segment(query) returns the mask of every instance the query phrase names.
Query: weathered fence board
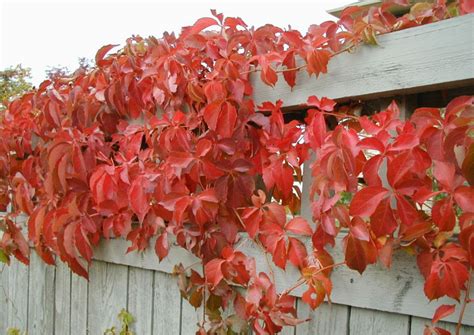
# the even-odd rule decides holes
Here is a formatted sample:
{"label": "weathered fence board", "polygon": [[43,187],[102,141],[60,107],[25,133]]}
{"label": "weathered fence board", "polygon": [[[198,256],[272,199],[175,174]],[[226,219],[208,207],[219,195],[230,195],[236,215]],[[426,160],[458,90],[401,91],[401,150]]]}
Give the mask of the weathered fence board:
{"label": "weathered fence board", "polygon": [[[1,298],[8,303],[0,305],[0,311],[6,315],[0,318],[0,335],[9,327],[27,330],[29,335],[62,334],[80,335],[84,334],[101,335],[108,328],[120,326],[117,314],[128,305],[129,310],[136,319],[136,323],[131,326],[137,335],[147,334],[162,335],[194,335],[196,324],[202,320],[202,308],[195,310],[187,301],[182,300],[174,277],[162,272],[135,268],[98,261],[94,261],[90,269],[91,283],[70,273],[63,264],[57,267],[45,266],[37,256],[33,256],[30,277],[38,272],[41,279],[35,286],[28,287],[28,268],[15,262],[6,270],[1,273],[1,284],[6,285],[13,277],[14,285],[8,285],[7,296]],[[409,334],[413,335],[422,334],[424,325],[431,320],[411,316],[335,304],[323,304],[317,311],[312,311],[298,298],[297,305],[299,318],[311,318],[311,321],[298,326],[285,328],[281,334],[286,335],[345,335]],[[463,326],[461,335],[474,334],[474,327]],[[439,325],[452,331],[456,328],[454,323],[440,322]],[[28,316],[26,311],[33,302],[38,305]],[[55,272],[57,280],[51,279],[49,286],[45,283]],[[69,281],[70,288],[66,289]],[[28,302],[28,295],[32,298]],[[382,294],[379,299],[385,298]],[[40,308],[45,308],[41,313]]]}
{"label": "weathered fence board", "polygon": [[4,264],[0,266],[0,332],[4,331],[8,327],[9,303],[9,297],[8,293],[9,285],[8,286],[9,280],[9,275],[10,267]]}
{"label": "weathered fence board", "polygon": [[153,334],[163,334],[176,335],[180,334],[181,297],[177,286],[175,278],[168,274],[160,272],[154,272],[154,293],[153,316]]}
{"label": "weathered fence board", "polygon": [[28,294],[29,288],[28,286],[29,282],[28,277],[29,271],[29,267],[26,266],[17,261],[13,261],[8,272],[9,279],[8,280],[8,313],[8,327],[14,327],[22,329],[27,329],[28,323]]}
{"label": "weathered fence board", "polygon": [[299,299],[298,300],[298,317],[302,319],[309,319],[311,320],[296,327],[296,335],[317,334],[339,334],[341,335],[348,334],[349,314],[349,306],[325,303],[313,311],[310,307]]}
{"label": "weathered fence board", "polygon": [[55,300],[54,319],[55,321],[54,326],[55,334],[63,334],[65,335],[70,334],[71,314],[71,272],[68,266],[62,262],[58,262],[56,269],[55,294]]}
{"label": "weathered fence board", "polygon": [[130,313],[135,316],[139,316],[134,324],[134,328],[137,334],[152,334],[153,303],[153,273],[154,272],[138,268],[129,268],[128,289],[128,304],[127,308]]}
{"label": "weathered fence board", "polygon": [[31,254],[30,262],[28,294],[28,332],[32,334],[40,333],[47,334],[52,334],[54,329],[54,306],[55,284],[55,267],[46,265],[35,252]]}
{"label": "weathered fence board", "polygon": [[409,335],[409,316],[366,309],[351,307],[351,310],[349,324],[350,334],[353,335],[379,334],[390,335]]}
{"label": "weathered fence board", "polygon": [[[443,303],[452,303],[451,299],[440,299],[436,302],[430,303],[424,294],[423,287],[424,281],[417,267],[415,258],[401,251],[394,253],[392,267],[388,270],[380,265],[370,265],[362,276],[356,272],[345,267],[336,268],[332,276],[333,286],[332,301],[338,304],[347,305],[363,308],[368,308],[401,314],[430,318],[438,306]],[[196,258],[182,248],[172,247],[170,251],[171,256],[164,262],[158,264],[154,251],[150,250],[139,254],[131,253],[122,258],[128,246],[128,242],[123,240],[116,240],[101,244],[99,251],[94,257],[99,260],[121,264],[132,265],[172,273],[171,264],[183,263],[186,267],[196,262]],[[289,287],[297,281],[300,275],[296,268],[289,265],[285,272],[274,266],[269,267],[269,263],[259,247],[247,238],[243,237],[238,249],[255,258],[258,271],[274,272],[277,286],[281,290]],[[330,251],[337,262],[343,260],[342,237],[339,237],[335,248]],[[474,304],[469,304],[467,308],[463,322],[468,325],[474,325]],[[446,319],[455,323],[458,316],[457,312]],[[294,294],[300,297],[303,292],[301,288],[295,290]],[[471,296],[474,296],[474,287],[471,287]],[[310,244],[309,239],[306,244]]]}
{"label": "weathered fence board", "polygon": [[71,274],[71,316],[70,323],[71,335],[78,334],[82,335],[88,333],[88,317],[87,313],[88,305],[88,282],[75,274]]}
{"label": "weathered fence board", "polygon": [[327,74],[322,74],[317,80],[315,76],[309,77],[304,69],[298,73],[295,87],[291,89],[283,79],[281,74],[274,88],[265,85],[257,75],[253,76],[254,99],[257,104],[267,101],[282,99],[285,107],[296,106],[306,102],[308,96],[314,95],[329,97],[333,99],[356,98],[372,98],[386,96],[393,96],[400,93],[406,94],[437,89],[472,85],[474,81],[474,15],[471,14],[431,24],[391,33],[378,37],[379,46],[360,45],[354,53],[343,53],[330,60]]}
{"label": "weathered fence board", "polygon": [[198,324],[202,323],[203,313],[203,308],[202,306],[196,309],[185,300],[183,298],[181,308],[181,335],[194,335],[198,327]]}
{"label": "weathered fence board", "polygon": [[102,335],[105,330],[117,324],[117,315],[122,308],[126,308],[127,302],[127,278],[128,268],[125,266],[111,264],[103,262],[95,262],[91,265],[89,275],[90,277],[88,303],[88,325],[89,333],[93,335]]}

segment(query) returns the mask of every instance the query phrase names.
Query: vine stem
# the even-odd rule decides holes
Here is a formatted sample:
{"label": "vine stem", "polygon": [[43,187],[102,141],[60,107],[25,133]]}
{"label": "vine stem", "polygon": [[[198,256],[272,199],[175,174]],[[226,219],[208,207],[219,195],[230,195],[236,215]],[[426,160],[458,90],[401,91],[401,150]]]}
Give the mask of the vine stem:
{"label": "vine stem", "polygon": [[202,321],[202,328],[204,328],[206,320],[205,318],[206,304],[206,300],[207,282],[207,276],[205,275],[205,271],[204,264],[202,264],[202,268],[204,279],[205,279],[205,283],[203,291],[203,304]]}
{"label": "vine stem", "polygon": [[[280,296],[286,295],[290,293],[294,290],[302,285],[306,282],[306,279],[302,277],[300,277],[300,279],[291,287],[281,293]],[[345,265],[346,263],[346,261],[341,261],[343,262],[335,263],[333,264],[322,268],[317,270],[314,274],[318,274],[328,269],[334,268],[338,266]]]}
{"label": "vine stem", "polygon": [[470,268],[469,273],[469,277],[466,292],[461,311],[459,315],[458,324],[457,322],[456,329],[456,335],[460,335],[461,325],[462,327],[462,321],[465,311],[467,304],[471,302],[470,295],[470,290],[472,278],[472,268]]}

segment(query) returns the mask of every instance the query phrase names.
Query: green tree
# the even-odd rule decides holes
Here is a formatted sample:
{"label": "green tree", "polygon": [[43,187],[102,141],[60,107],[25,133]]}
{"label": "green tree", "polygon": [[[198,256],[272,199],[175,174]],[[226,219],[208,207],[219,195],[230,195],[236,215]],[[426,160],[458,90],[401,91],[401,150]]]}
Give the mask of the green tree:
{"label": "green tree", "polygon": [[5,109],[8,101],[32,89],[31,78],[31,68],[25,68],[20,65],[12,66],[1,71],[0,72],[0,110]]}

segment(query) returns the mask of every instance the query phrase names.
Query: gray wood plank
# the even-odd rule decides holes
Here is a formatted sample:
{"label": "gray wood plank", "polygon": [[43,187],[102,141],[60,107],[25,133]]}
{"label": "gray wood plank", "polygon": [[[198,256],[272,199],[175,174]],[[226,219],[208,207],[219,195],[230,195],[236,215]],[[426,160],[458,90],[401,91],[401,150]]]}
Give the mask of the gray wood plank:
{"label": "gray wood plank", "polygon": [[[105,241],[95,248],[93,257],[94,259],[110,263],[127,265],[133,267],[152,270],[156,270],[168,273],[173,273],[174,266],[177,264],[182,263],[185,268],[199,261],[199,259],[183,248],[175,246],[171,247],[168,256],[159,263],[154,248],[149,248],[142,252],[134,252],[126,253],[130,243],[123,239],[111,239],[106,241]],[[150,245],[154,245],[156,239],[151,239]],[[192,269],[200,271],[200,266]]]}
{"label": "gray wood plank", "polygon": [[88,307],[88,284],[87,280],[73,273],[71,275],[71,302],[70,327],[72,335],[79,334],[85,335],[89,333],[88,328],[88,313],[87,315]]}
{"label": "gray wood plank", "polygon": [[69,268],[65,263],[58,261],[56,268],[55,297],[55,311],[54,309],[55,325],[54,323],[55,334],[63,334],[65,335],[70,334],[71,308],[71,272]]}
{"label": "gray wood plank", "polygon": [[[401,251],[397,251],[394,255],[391,269],[387,270],[381,265],[370,265],[361,277],[357,272],[344,267],[337,267],[332,274],[333,287],[332,302],[339,304],[429,318],[434,314],[436,307],[440,304],[453,303],[450,299],[441,299],[436,303],[430,303],[424,294],[423,287],[424,281],[416,264],[416,258]],[[196,262],[196,258],[184,249],[177,247],[171,247],[169,257],[160,263],[156,262],[156,255],[150,251],[143,254],[129,253],[126,257],[121,257],[128,247],[128,241],[117,239],[109,244],[103,243],[96,259],[129,265],[171,273],[173,264],[183,263],[184,266],[188,266]],[[248,237],[242,236],[238,249],[250,256],[255,258],[258,271],[270,272],[265,256],[261,251]],[[290,287],[301,277],[297,269],[289,265],[285,272],[273,265],[277,289],[282,290]],[[329,250],[333,256],[336,262],[342,261],[344,257],[342,245],[342,234],[337,239],[335,248]],[[469,304],[467,308],[463,322],[467,325],[474,325],[474,304]],[[298,288],[292,293],[300,297],[303,292],[303,288]],[[456,313],[446,319],[453,322],[458,317]],[[471,296],[474,296],[474,284],[471,288]],[[305,243],[310,248],[310,240],[306,239]],[[196,271],[200,272],[199,267],[195,267]],[[383,295],[384,299],[380,299]]]}
{"label": "gray wood plank", "polygon": [[8,301],[9,301],[8,289],[9,287],[8,283],[9,281],[9,275],[10,267],[5,264],[1,264],[0,267],[0,333],[5,333],[8,327],[9,327],[8,323],[9,305]]}
{"label": "gray wood plank", "polygon": [[195,335],[198,328],[198,324],[202,323],[203,313],[203,305],[196,310],[192,305],[191,306],[187,300],[183,299],[182,301],[181,316],[181,335]]}
{"label": "gray wood plank", "polygon": [[122,309],[126,308],[127,302],[127,278],[128,268],[125,266],[101,262],[93,262],[90,268],[89,276],[90,276],[88,300],[88,325],[89,333],[95,335],[102,335],[105,330],[117,325],[118,327],[119,323],[117,316]]}
{"label": "gray wood plank", "polygon": [[30,268],[17,261],[12,261],[8,273],[8,288],[7,292],[8,296],[8,316],[7,327],[17,328],[24,331],[27,330],[28,324],[28,290],[29,280],[28,280]]}
{"label": "gray wood plank", "polygon": [[308,96],[316,94],[320,97],[325,96],[333,99],[356,98],[371,98],[396,95],[400,93],[407,94],[443,88],[448,88],[471,85],[474,81],[474,15],[467,15],[460,17],[379,36],[379,46],[362,45],[353,53],[343,53],[330,60],[327,74],[322,74],[317,80],[315,76],[309,77],[304,69],[298,73],[295,87],[291,90],[280,74],[279,79],[274,88],[265,85],[258,74],[251,76],[254,91],[254,99],[257,105],[267,101],[283,100],[285,106],[296,106],[306,102]]}
{"label": "gray wood plank", "polygon": [[158,272],[154,272],[153,317],[153,334],[163,334],[176,335],[180,334],[181,296],[176,282],[176,278],[168,274]]}
{"label": "gray wood plank", "polygon": [[128,303],[127,310],[135,317],[135,322],[133,325],[133,329],[136,334],[152,334],[152,330],[153,294],[153,271],[136,268],[129,268],[128,299]]}
{"label": "gray wood plank", "polygon": [[324,303],[315,310],[314,311],[305,303],[298,298],[298,306],[297,310],[299,319],[309,319],[311,320],[296,326],[296,335],[322,334],[335,334],[342,335],[347,334],[349,318],[349,307],[344,305],[332,304]]}
{"label": "gray wood plank", "polygon": [[28,290],[28,334],[32,335],[37,334],[53,334],[54,328],[54,315],[55,275],[55,267],[53,266],[46,265],[34,251],[30,257],[29,285]]}
{"label": "gray wood plank", "polygon": [[[418,334],[422,335],[426,325],[431,325],[431,319],[420,318],[416,317],[412,317],[411,326],[411,335],[418,335]],[[454,335],[456,328],[456,323],[444,322],[437,322],[437,326],[450,331]],[[470,335],[474,334],[474,327],[470,326],[462,326],[460,331],[460,335]]]}
{"label": "gray wood plank", "polygon": [[351,310],[349,324],[351,335],[376,335],[380,334],[389,335],[409,335],[409,316],[366,309],[352,307]]}

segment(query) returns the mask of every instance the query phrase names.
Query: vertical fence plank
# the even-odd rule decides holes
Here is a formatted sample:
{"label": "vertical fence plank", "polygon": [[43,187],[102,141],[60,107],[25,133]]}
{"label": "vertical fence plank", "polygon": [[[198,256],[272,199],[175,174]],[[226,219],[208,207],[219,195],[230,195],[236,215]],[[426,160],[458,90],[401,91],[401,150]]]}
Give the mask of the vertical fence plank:
{"label": "vertical fence plank", "polygon": [[154,272],[154,288],[153,311],[153,334],[179,335],[180,333],[181,298],[175,278],[171,275],[160,272]]}
{"label": "vertical fence plank", "polygon": [[8,272],[8,284],[9,286],[7,291],[8,299],[8,323],[7,327],[13,327],[18,328],[24,331],[27,330],[28,324],[28,287],[29,283],[28,279],[29,271],[29,267],[13,259]]}
{"label": "vertical fence plank", "polygon": [[296,327],[296,335],[325,334],[336,334],[340,335],[347,334],[349,319],[349,307],[344,305],[332,304],[325,303],[320,306],[314,311],[305,303],[298,298],[298,306],[297,310],[299,319],[310,319],[310,321],[301,324]]}
{"label": "vertical fence plank", "polygon": [[89,277],[90,275],[88,302],[88,325],[89,333],[95,335],[103,334],[105,330],[119,324],[117,317],[121,310],[127,307],[127,279],[128,269],[126,266],[94,261],[90,268]]}
{"label": "vertical fence plank", "polygon": [[[411,335],[423,334],[423,330],[425,329],[425,325],[431,325],[431,320],[429,319],[414,317],[412,317],[411,328]],[[451,334],[455,334],[456,324],[447,322],[437,322],[437,326],[447,330],[451,332]],[[474,327],[466,326],[462,326],[459,334],[464,335],[474,334]]]}
{"label": "vertical fence plank", "polygon": [[82,335],[89,334],[88,329],[87,311],[88,309],[88,284],[87,280],[73,273],[71,275],[71,300],[70,329],[70,333],[76,335],[74,334]]}
{"label": "vertical fence plank", "polygon": [[383,334],[387,335],[403,335],[409,333],[409,316],[372,310],[352,307],[350,317],[350,335],[357,335]]}
{"label": "vertical fence plank", "polygon": [[129,272],[128,304],[127,308],[130,313],[135,317],[134,330],[136,334],[152,334],[152,316],[153,294],[153,271],[130,267]]}
{"label": "vertical fence plank", "polygon": [[202,323],[203,311],[203,305],[196,310],[187,300],[183,299],[181,309],[181,335],[194,335],[198,329],[198,323]]}
{"label": "vertical fence plank", "polygon": [[71,308],[71,272],[69,268],[65,263],[58,261],[56,269],[55,296],[55,325],[54,323],[55,334],[60,335],[58,334],[65,335],[70,334]]}
{"label": "vertical fence plank", "polygon": [[46,265],[37,254],[33,252],[30,258],[29,285],[28,290],[28,333],[32,335],[35,334],[53,334],[54,328],[54,299],[55,291],[54,287],[55,283],[55,267],[53,266]]}
{"label": "vertical fence plank", "polygon": [[9,276],[9,271],[10,267],[5,264],[0,265],[0,334],[6,333],[7,328],[9,327],[8,323],[9,305],[9,299],[8,292],[9,284],[8,286]]}

